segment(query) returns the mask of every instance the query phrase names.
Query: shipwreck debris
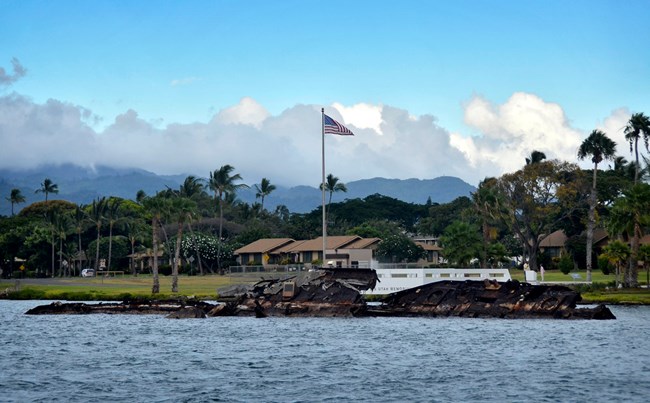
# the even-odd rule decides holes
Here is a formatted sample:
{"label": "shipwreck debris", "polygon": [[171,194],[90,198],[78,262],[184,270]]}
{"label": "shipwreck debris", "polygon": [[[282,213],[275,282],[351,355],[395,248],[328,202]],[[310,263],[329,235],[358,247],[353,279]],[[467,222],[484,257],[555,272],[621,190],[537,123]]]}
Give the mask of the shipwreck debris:
{"label": "shipwreck debris", "polygon": [[246,288],[230,289],[226,302],[213,304],[193,299],[165,300],[135,300],[118,303],[105,303],[93,304],[57,302],[32,308],[26,314],[163,314],[170,318],[200,318],[222,316],[253,316],[260,318],[279,316],[325,317],[356,317],[379,316],[425,317],[526,318],[581,319],[616,319],[611,311],[603,304],[593,308],[575,308],[581,297],[579,293],[567,287],[555,285],[533,285],[516,281],[498,282],[489,280],[479,281],[438,281],[391,294],[381,299],[378,305],[367,303],[360,292],[376,287],[378,279],[376,272],[370,269],[321,269],[282,279],[263,280]]}
{"label": "shipwreck debris", "polygon": [[595,308],[575,308],[581,297],[579,293],[565,286],[553,285],[534,285],[527,283],[521,283],[517,280],[500,283],[486,279],[485,281],[445,281],[435,282],[391,294],[382,299],[379,306],[369,309],[368,314],[380,316],[425,316],[436,317],[441,316],[511,318],[595,319],[616,319],[606,306],[600,305]]}

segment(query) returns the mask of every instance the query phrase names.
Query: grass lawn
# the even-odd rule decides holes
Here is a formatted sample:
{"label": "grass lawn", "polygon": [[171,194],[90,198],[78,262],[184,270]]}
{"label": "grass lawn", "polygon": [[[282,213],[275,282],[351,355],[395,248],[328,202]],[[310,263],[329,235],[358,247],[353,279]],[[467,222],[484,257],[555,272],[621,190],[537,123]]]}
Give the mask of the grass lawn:
{"label": "grass lawn", "polygon": [[[26,279],[22,280],[0,280],[0,295],[7,289],[13,299],[44,299],[80,301],[93,300],[121,300],[134,297],[152,297],[151,290],[153,281],[151,275],[140,275],[136,277],[129,275],[119,275],[115,277]],[[586,272],[576,272],[581,275],[581,280],[575,280],[570,276],[557,271],[548,270],[545,274],[545,281],[562,283],[569,286],[574,286],[581,293],[584,303],[634,304],[650,305],[650,288],[633,289],[614,289],[615,276],[596,271],[592,272],[593,286],[580,284],[586,277]],[[161,299],[183,296],[204,299],[214,299],[218,297],[218,289],[239,284],[252,284],[262,279],[259,273],[247,274],[191,276],[179,275],[179,293],[171,294],[171,276],[160,276],[160,293],[154,297]],[[511,270],[511,277],[520,281],[524,281],[524,272],[520,270]],[[646,285],[646,276],[644,272],[639,274],[640,285]]]}
{"label": "grass lawn", "polygon": [[[119,275],[115,277],[65,278],[31,279],[17,280],[0,280],[0,292],[9,289],[11,298],[28,299],[55,299],[78,300],[120,300],[130,297],[152,297],[151,291],[153,280],[151,275],[140,275],[136,277],[129,275]],[[171,276],[160,276],[160,293],[155,296],[160,299],[181,296],[194,297],[202,299],[216,299],[218,289],[239,284],[251,284],[260,280],[260,275],[248,274],[250,275],[231,275],[179,276],[178,287],[180,291],[176,294],[171,293]],[[14,291],[18,292],[11,296]]]}

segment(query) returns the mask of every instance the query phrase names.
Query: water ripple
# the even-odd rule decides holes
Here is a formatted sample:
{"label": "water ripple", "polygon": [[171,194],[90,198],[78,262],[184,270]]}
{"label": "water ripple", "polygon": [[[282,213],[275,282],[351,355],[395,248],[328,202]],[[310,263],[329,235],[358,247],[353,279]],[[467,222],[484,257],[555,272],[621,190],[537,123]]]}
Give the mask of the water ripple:
{"label": "water ripple", "polygon": [[614,307],[618,320],[604,322],[588,321],[378,318],[351,319],[335,318],[214,318],[202,320],[172,321],[160,316],[100,315],[52,316],[27,316],[22,314],[40,301],[0,301],[0,320],[3,330],[0,340],[0,400],[10,402],[101,402],[124,401],[173,402],[339,402],[343,401],[422,402],[471,401],[483,402],[646,401],[650,388],[650,307]]}

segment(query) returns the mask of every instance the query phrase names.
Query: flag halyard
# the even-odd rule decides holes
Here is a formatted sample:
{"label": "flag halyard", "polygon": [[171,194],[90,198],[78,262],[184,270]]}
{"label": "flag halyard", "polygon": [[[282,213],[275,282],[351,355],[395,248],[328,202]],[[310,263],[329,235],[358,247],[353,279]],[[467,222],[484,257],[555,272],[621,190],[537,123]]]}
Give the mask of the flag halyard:
{"label": "flag halyard", "polygon": [[348,135],[355,135],[351,131],[341,124],[327,115],[324,115],[323,126],[325,134]]}

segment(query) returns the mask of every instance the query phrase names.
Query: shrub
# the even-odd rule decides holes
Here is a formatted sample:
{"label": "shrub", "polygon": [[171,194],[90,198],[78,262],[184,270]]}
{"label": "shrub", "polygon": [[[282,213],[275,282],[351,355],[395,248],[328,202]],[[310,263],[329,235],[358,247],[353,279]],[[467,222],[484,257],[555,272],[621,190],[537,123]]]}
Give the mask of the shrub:
{"label": "shrub", "polygon": [[614,267],[613,266],[607,258],[607,257],[603,256],[599,256],[597,261],[597,265],[600,270],[601,270],[603,274],[608,275],[613,272]]}
{"label": "shrub", "polygon": [[165,265],[160,265],[158,269],[159,273],[159,275],[163,275],[167,276],[171,275],[172,271],[172,269],[171,265],[167,264],[163,264]]}
{"label": "shrub", "polygon": [[563,274],[568,274],[572,271],[574,267],[574,263],[570,255],[568,254],[564,254],[560,259],[558,265],[558,266],[560,270]]}

